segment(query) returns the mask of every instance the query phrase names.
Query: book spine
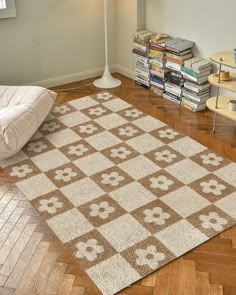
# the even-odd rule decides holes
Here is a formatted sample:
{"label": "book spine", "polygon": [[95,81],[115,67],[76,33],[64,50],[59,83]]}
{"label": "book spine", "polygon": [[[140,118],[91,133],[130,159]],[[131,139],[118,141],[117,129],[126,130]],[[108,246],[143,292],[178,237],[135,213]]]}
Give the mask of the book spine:
{"label": "book spine", "polygon": [[187,94],[184,90],[183,93],[183,94],[185,97],[193,102],[202,103],[206,101],[209,97],[209,95],[206,96],[201,98],[199,97],[197,97],[188,93]]}
{"label": "book spine", "polygon": [[165,91],[166,94],[173,98],[177,100],[179,100],[181,99],[177,96],[169,92]]}
{"label": "book spine", "polygon": [[200,85],[206,83],[208,80],[208,76],[203,77],[199,78],[192,77],[192,76],[187,74],[183,72],[182,71],[183,77],[184,78],[191,81],[198,83]]}
{"label": "book spine", "polygon": [[191,58],[192,57],[192,53],[191,53],[181,56],[171,53],[168,52],[166,55],[167,56],[174,59],[178,60],[185,61]]}
{"label": "book spine", "polygon": [[153,56],[158,56],[164,58],[165,56],[165,52],[153,49],[151,49],[150,48],[149,53],[155,55]]}
{"label": "book spine", "polygon": [[166,47],[159,44],[150,43],[150,48],[158,49],[163,51],[167,48]]}
{"label": "book spine", "polygon": [[176,63],[180,65],[183,65],[184,63],[184,61],[169,57],[170,56],[166,56],[166,60],[169,61]]}
{"label": "book spine", "polygon": [[183,77],[183,75],[181,73],[173,71],[171,71],[170,74],[171,76],[176,77],[182,79]]}
{"label": "book spine", "polygon": [[182,106],[188,109],[193,112],[197,112],[199,110],[187,104],[182,100],[181,105]]}
{"label": "book spine", "polygon": [[165,91],[169,92],[179,97],[183,96],[182,95],[182,89],[179,89],[179,87],[176,87],[172,85],[170,85],[166,83],[165,84]]}
{"label": "book spine", "polygon": [[146,73],[148,73],[149,75],[150,71],[149,67],[139,66],[141,65],[136,65],[136,66],[135,70],[140,71]]}
{"label": "book spine", "polygon": [[199,57],[195,57],[185,62],[185,66],[189,68],[190,69],[191,69],[193,64],[196,63],[200,62],[200,61],[203,59]]}
{"label": "book spine", "polygon": [[150,76],[150,80],[161,84],[164,85],[164,80],[152,74]]}
{"label": "book spine", "polygon": [[198,105],[197,104],[192,102],[188,100],[187,99],[186,97],[182,97],[182,103],[187,105],[191,106],[191,107],[196,109]]}
{"label": "book spine", "polygon": [[162,68],[165,66],[165,62],[160,61],[157,59],[151,59],[150,62],[152,64]]}
{"label": "book spine", "polygon": [[135,49],[136,49],[140,50],[146,53],[148,52],[149,47],[143,45],[137,44],[139,43],[134,43],[133,45]]}
{"label": "book spine", "polygon": [[138,70],[135,71],[136,76],[142,77],[144,79],[149,79],[149,75],[150,77],[149,73],[142,72]]}
{"label": "book spine", "polygon": [[135,61],[143,62],[144,63],[149,64],[149,57],[142,56],[137,54],[134,54],[134,57]]}
{"label": "book spine", "polygon": [[161,78],[164,79],[165,75],[166,74],[155,71],[151,69],[150,72],[151,74]]}
{"label": "book spine", "polygon": [[166,67],[168,68],[175,71],[180,72],[181,72],[181,65],[171,62],[168,62],[167,60]]}
{"label": "book spine", "polygon": [[187,68],[196,72],[199,73],[203,71],[211,70],[211,65],[209,61],[201,59],[196,57],[197,58],[193,58],[185,62],[184,66]]}
{"label": "book spine", "polygon": [[198,74],[191,70],[183,66],[181,66],[181,72],[183,72],[193,77],[198,78]]}
{"label": "book spine", "polygon": [[167,51],[168,53],[173,54],[178,56],[182,56],[187,54],[190,53],[191,53],[191,49],[190,49],[183,51],[179,52],[175,52],[170,50]]}
{"label": "book spine", "polygon": [[199,89],[193,86],[188,84],[185,82],[184,85],[184,87],[197,93],[199,92]]}
{"label": "book spine", "polygon": [[186,81],[184,84],[184,87],[193,91],[197,93],[202,92],[200,91],[208,90],[208,88],[210,92],[210,84],[208,83],[201,85],[199,85],[193,82]]}
{"label": "book spine", "polygon": [[179,98],[175,96],[170,93],[165,93],[167,92],[163,93],[163,98],[167,99],[178,104],[180,104],[180,102]]}
{"label": "book spine", "polygon": [[150,86],[151,85],[158,87],[162,89],[164,89],[164,85],[157,82],[151,80],[150,82]]}
{"label": "book spine", "polygon": [[201,91],[197,92],[189,89],[185,87],[184,86],[184,90],[185,92],[190,94],[191,95],[195,95],[193,96],[200,97],[206,95],[208,95],[210,92],[210,90],[208,89]]}
{"label": "book spine", "polygon": [[153,57],[152,60],[153,61],[158,63],[162,65],[164,65],[166,63],[166,59],[162,58],[163,57],[155,56],[157,57]]}
{"label": "book spine", "polygon": [[186,66],[184,63],[184,67],[188,69],[193,71],[198,74],[202,74],[202,72],[209,72],[210,74],[211,68],[212,67],[208,67],[202,68],[201,69],[190,67],[192,66],[187,64]]}
{"label": "book spine", "polygon": [[167,81],[174,84],[179,86],[183,86],[184,85],[184,81],[178,78],[177,78],[170,76],[166,78],[166,82]]}
{"label": "book spine", "polygon": [[150,86],[143,83],[137,80],[135,80],[135,82],[136,84],[145,88],[148,89],[150,88]]}
{"label": "book spine", "polygon": [[164,75],[164,74],[169,73],[169,70],[165,68],[163,69],[158,66],[151,64],[151,68],[150,66],[151,70],[155,71]]}
{"label": "book spine", "polygon": [[148,54],[144,52],[143,52],[140,50],[134,48],[132,51],[134,53],[141,56],[148,58]]}
{"label": "book spine", "polygon": [[158,87],[151,85],[151,88],[150,89],[156,94],[160,96],[162,96],[164,92],[164,90],[159,88],[160,87]]}
{"label": "book spine", "polygon": [[206,105],[205,102],[203,103],[194,102],[190,100],[184,96],[182,99],[182,100],[184,103],[189,105],[192,106],[192,107],[197,109],[199,107],[204,107]]}
{"label": "book spine", "polygon": [[150,69],[150,65],[149,64],[139,63],[141,62],[136,62],[136,68],[137,68],[141,69],[145,71],[149,71]]}

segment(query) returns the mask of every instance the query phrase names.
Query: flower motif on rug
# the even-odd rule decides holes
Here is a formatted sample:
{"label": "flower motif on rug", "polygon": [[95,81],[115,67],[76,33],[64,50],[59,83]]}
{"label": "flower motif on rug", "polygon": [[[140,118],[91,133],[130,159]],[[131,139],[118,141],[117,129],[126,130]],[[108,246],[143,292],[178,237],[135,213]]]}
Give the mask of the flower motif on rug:
{"label": "flower motif on rug", "polygon": [[202,163],[205,164],[210,164],[214,166],[219,166],[223,160],[223,158],[218,156],[217,155],[213,153],[209,153],[208,155],[202,155],[200,156],[202,160]]}
{"label": "flower motif on rug", "polygon": [[223,225],[225,225],[229,222],[227,220],[219,216],[219,214],[215,212],[211,212],[207,215],[201,215],[200,214],[199,219],[204,222],[202,222],[201,226],[206,229],[211,229],[211,228],[215,230],[216,231],[220,231],[224,229]]}
{"label": "flower motif on rug", "polygon": [[170,217],[169,213],[163,212],[163,209],[159,207],[156,207],[151,210],[149,209],[144,210],[143,212],[145,216],[144,221],[148,223],[154,223],[158,225],[162,225],[166,223],[166,219],[169,219]]}
{"label": "flower motif on rug", "polygon": [[207,182],[201,182],[200,185],[202,187],[202,191],[205,193],[212,193],[217,196],[219,196],[223,193],[221,192],[227,188],[222,184],[220,184],[215,180],[210,180]]}
{"label": "flower motif on rug", "polygon": [[155,246],[154,245],[150,245],[146,249],[137,249],[135,252],[138,258],[136,260],[137,265],[142,266],[146,265],[150,268],[154,270],[155,269],[159,266],[159,262],[164,260],[167,257],[163,254],[165,253],[158,252]]}
{"label": "flower motif on rug", "polygon": [[98,254],[99,254],[105,251],[104,250],[103,246],[99,245],[96,239],[91,239],[86,242],[79,242],[76,244],[76,248],[79,249],[75,252],[75,256],[78,258],[85,258],[89,261],[95,261],[97,258]]}
{"label": "flower motif on rug", "polygon": [[23,178],[24,177],[28,174],[32,173],[33,171],[33,169],[28,166],[30,165],[25,164],[24,165],[18,166],[13,167],[11,173],[10,171],[10,176],[15,176],[19,178]]}
{"label": "flower motif on rug", "polygon": [[56,213],[57,209],[63,207],[63,203],[58,201],[58,198],[56,197],[52,197],[49,199],[44,199],[40,200],[40,207],[38,207],[38,210],[42,212],[45,211],[46,211],[50,214],[52,214]]}
{"label": "flower motif on rug", "polygon": [[119,128],[119,135],[123,135],[125,136],[132,137],[135,133],[139,132],[137,130],[132,127],[128,126],[124,128]]}
{"label": "flower motif on rug", "polygon": [[121,147],[117,148],[111,149],[111,157],[116,158],[124,159],[128,157],[127,156],[131,154],[131,151],[128,150],[124,147]]}
{"label": "flower motif on rug", "polygon": [[66,112],[70,111],[70,108],[69,107],[65,105],[60,105],[62,106],[57,106],[53,108],[53,113],[65,114]]}
{"label": "flower motif on rug", "polygon": [[131,109],[133,110],[126,110],[125,112],[125,116],[128,117],[138,118],[141,114],[142,116],[142,112],[136,109]]}
{"label": "flower motif on rug", "polygon": [[68,154],[72,155],[81,156],[88,151],[88,147],[87,149],[83,144],[79,144],[75,146],[70,146],[68,149]]}
{"label": "flower motif on rug", "polygon": [[172,153],[168,150],[164,150],[161,152],[155,152],[155,157],[157,158],[154,158],[158,161],[164,161],[168,163],[172,162],[177,156],[177,155]]}
{"label": "flower motif on rug", "polygon": [[168,190],[169,188],[169,186],[173,185],[173,181],[169,179],[165,176],[163,175],[161,175],[157,177],[153,177],[148,180],[152,183],[151,184],[150,187],[153,188],[158,188],[162,190]]}
{"label": "flower motif on rug", "polygon": [[159,136],[162,138],[174,139],[177,135],[179,135],[177,132],[171,129],[167,129],[165,130],[159,130]]}
{"label": "flower motif on rug", "polygon": [[97,99],[108,100],[111,98],[112,98],[112,94],[108,93],[109,92],[105,92],[103,93],[99,93],[96,95]]}
{"label": "flower motif on rug", "polygon": [[33,142],[29,143],[27,147],[27,151],[31,152],[31,151],[36,153],[40,153],[49,146],[46,145],[46,144],[41,141],[36,141],[38,142]]}
{"label": "flower motif on rug", "polygon": [[62,181],[67,182],[72,181],[70,180],[78,174],[75,172],[70,168],[66,168],[62,170],[57,170],[55,171],[56,175],[55,177],[54,175],[54,179],[59,180],[64,180]]}
{"label": "flower motif on rug", "polygon": [[109,206],[109,203],[105,201],[104,201],[99,204],[91,204],[90,207],[91,210],[89,214],[91,214],[89,215],[95,217],[97,216],[102,219],[107,219],[109,216],[109,214],[114,212],[116,208]]}
{"label": "flower motif on rug", "polygon": [[50,123],[45,123],[42,125],[42,129],[40,130],[45,131],[53,132],[57,129],[60,128],[60,125],[57,124],[57,122],[48,122]]}
{"label": "flower motif on rug", "polygon": [[95,131],[99,129],[92,124],[87,124],[89,125],[84,125],[79,127],[79,132],[84,133],[91,134]]}
{"label": "flower motif on rug", "polygon": [[101,107],[95,107],[97,108],[93,108],[89,109],[89,115],[94,115],[99,116],[106,112],[106,110]]}
{"label": "flower motif on rug", "polygon": [[112,186],[118,186],[120,182],[124,180],[125,178],[122,176],[118,174],[120,173],[116,172],[112,172],[108,174],[104,174],[102,175],[102,179],[101,183],[106,184],[108,184]]}

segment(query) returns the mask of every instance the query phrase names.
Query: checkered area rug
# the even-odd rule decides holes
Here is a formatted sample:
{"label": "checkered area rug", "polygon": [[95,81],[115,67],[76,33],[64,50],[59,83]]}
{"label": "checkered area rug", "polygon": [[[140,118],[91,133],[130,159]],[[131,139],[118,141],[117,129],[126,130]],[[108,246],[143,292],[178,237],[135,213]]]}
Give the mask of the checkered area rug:
{"label": "checkered area rug", "polygon": [[145,114],[131,105],[107,92],[105,92],[72,101],[55,107],[28,144],[15,156],[0,163],[66,247],[72,251],[79,263],[104,294],[111,295],[152,272],[236,223],[236,164],[216,154],[190,138],[179,133],[155,118]]}

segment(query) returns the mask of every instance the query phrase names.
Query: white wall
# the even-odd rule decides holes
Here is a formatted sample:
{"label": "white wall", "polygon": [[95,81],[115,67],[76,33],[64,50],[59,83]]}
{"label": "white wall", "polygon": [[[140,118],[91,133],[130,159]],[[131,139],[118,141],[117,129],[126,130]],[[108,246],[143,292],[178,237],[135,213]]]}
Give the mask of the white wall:
{"label": "white wall", "polygon": [[116,17],[117,21],[116,25],[117,33],[117,64],[119,65],[118,70],[122,73],[130,77],[134,76],[133,75],[134,65],[134,61],[132,52],[133,44],[133,34],[138,30],[145,29],[146,7],[146,0],[117,0],[116,5],[116,11],[117,15]]}
{"label": "white wall", "polygon": [[[105,62],[104,51],[104,25],[103,0],[40,0],[24,0],[16,1],[17,18],[0,19],[0,36],[1,40],[0,63],[0,84],[16,85],[27,84],[35,84],[48,87],[91,77],[102,74]],[[132,36],[137,30],[145,28],[146,6],[146,0],[108,0],[108,29],[109,51],[109,63],[111,71],[116,70],[128,76],[133,78],[134,63],[132,51],[133,44]]]}
{"label": "white wall", "polygon": [[[229,0],[225,1],[219,0],[169,0],[147,0],[146,15],[146,28],[154,32],[160,32],[167,33],[175,37],[182,37],[191,40],[195,42],[194,55],[209,59],[212,52],[223,51],[230,51],[236,48],[235,30],[236,26],[235,20],[236,2],[235,0]],[[220,94],[232,95],[232,93],[222,90],[221,90]],[[213,71],[217,71],[217,67],[213,65]],[[213,86],[213,96],[216,90]]]}
{"label": "white wall", "polygon": [[[9,19],[0,19],[0,38],[1,42],[0,59],[0,84],[24,84],[69,75],[74,75],[75,81],[79,73],[86,71],[97,69],[104,66],[104,43],[103,0],[39,0],[22,0],[16,2],[16,7],[17,17]],[[116,63],[116,38],[112,38],[115,34],[116,13],[114,4],[116,0],[109,0],[109,26],[110,54],[109,58],[110,64]]]}
{"label": "white wall", "polygon": [[147,20],[146,24],[147,28],[156,32],[164,32],[176,37],[182,37],[193,41],[196,43],[195,52],[196,54],[208,59],[211,53],[217,51],[229,51],[236,47],[235,31],[236,25],[235,21],[236,1],[234,0],[229,0],[225,1],[219,0],[177,0],[147,0]]}

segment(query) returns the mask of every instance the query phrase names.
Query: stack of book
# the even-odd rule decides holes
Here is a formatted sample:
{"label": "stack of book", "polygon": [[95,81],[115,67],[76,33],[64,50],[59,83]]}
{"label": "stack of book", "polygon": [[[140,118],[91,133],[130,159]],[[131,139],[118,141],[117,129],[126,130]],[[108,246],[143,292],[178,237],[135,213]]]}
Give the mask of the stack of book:
{"label": "stack of book", "polygon": [[192,48],[194,44],[193,42],[185,39],[179,38],[172,38],[166,42],[166,67],[171,71],[167,75],[165,81],[165,91],[163,97],[173,101],[180,104],[183,94],[183,88],[185,80],[181,71],[181,66],[188,60],[192,58]]}
{"label": "stack of book", "polygon": [[206,101],[210,96],[210,85],[208,82],[208,77],[211,71],[211,65],[209,61],[198,57],[195,57],[185,62],[181,68],[181,72],[186,80],[184,84],[183,96],[182,101],[182,105],[188,108],[193,111],[198,111],[202,110],[206,108]]}
{"label": "stack of book", "polygon": [[176,103],[181,104],[185,107],[193,111],[199,111],[206,108],[206,101],[210,95],[210,85],[208,82],[208,77],[211,71],[211,66],[210,62],[198,57],[193,57],[192,48],[194,44],[192,41],[180,38],[172,38],[165,34],[154,34],[151,32],[143,30],[134,34],[134,46],[133,51],[135,58],[135,82],[143,87],[150,88],[157,94]]}
{"label": "stack of book", "polygon": [[141,30],[143,31],[139,31],[134,34],[133,51],[135,59],[135,82],[140,85],[146,88],[150,88],[150,73],[149,52],[149,42],[151,37],[153,33],[145,30]]}
{"label": "stack of book", "polygon": [[154,34],[151,36],[150,43],[149,51],[150,63],[150,82],[151,90],[155,93],[161,96],[163,95],[164,91],[164,83],[166,75],[169,71],[165,66],[166,62],[165,55],[166,57],[166,53],[165,46],[166,42],[171,39],[167,34]]}

